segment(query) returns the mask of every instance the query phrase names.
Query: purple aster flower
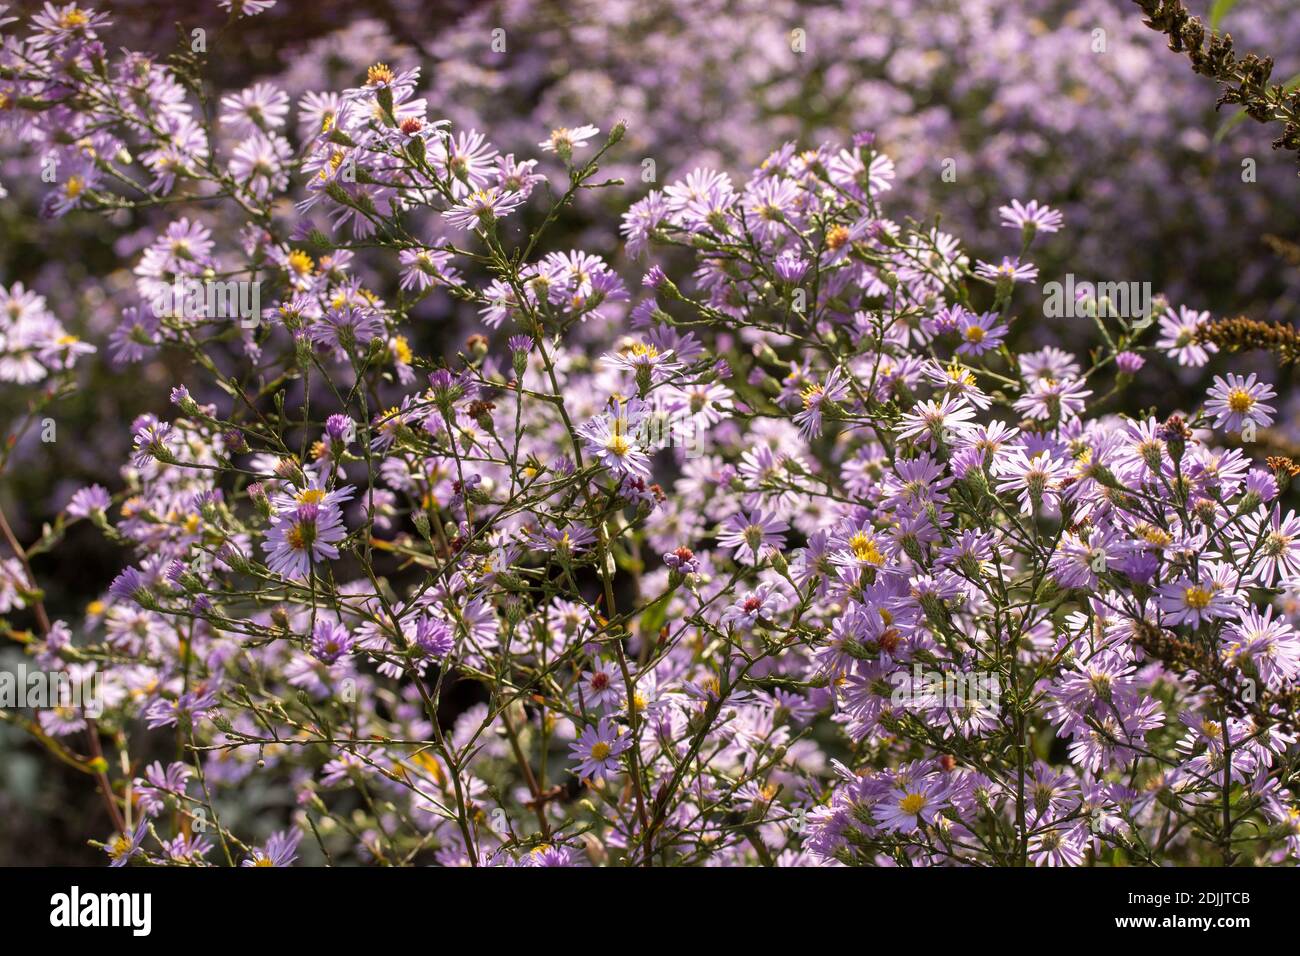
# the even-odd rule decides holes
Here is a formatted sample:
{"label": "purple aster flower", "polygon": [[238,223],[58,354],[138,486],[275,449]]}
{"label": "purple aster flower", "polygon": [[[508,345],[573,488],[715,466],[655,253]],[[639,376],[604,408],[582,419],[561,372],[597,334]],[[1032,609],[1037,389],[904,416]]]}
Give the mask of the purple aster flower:
{"label": "purple aster flower", "polygon": [[562,158],[567,160],[572,154],[575,149],[585,147],[591,139],[599,134],[599,129],[593,125],[587,124],[575,128],[561,127],[554,129],[548,138],[537,145],[543,152],[554,152]]}
{"label": "purple aster flower", "polygon": [[1183,305],[1176,316],[1170,308],[1159,317],[1159,329],[1161,336],[1156,343],[1158,348],[1164,349],[1169,357],[1176,359],[1180,366],[1200,367],[1208,363],[1209,355],[1219,350],[1213,342],[1198,342],[1196,338],[1198,329],[1210,320],[1210,313],[1193,311]]}
{"label": "purple aster flower", "polygon": [[442,176],[450,181],[453,194],[458,198],[483,188],[493,174],[493,167],[499,154],[497,149],[487,142],[484,135],[476,130],[461,130],[453,137],[449,135],[436,142],[432,151],[435,167]]}
{"label": "purple aster flower", "polygon": [[631,344],[617,352],[608,353],[602,358],[610,365],[632,373],[638,388],[643,396],[652,386],[662,383],[683,370],[683,366],[675,360],[672,349],[661,351],[653,344],[639,341]]}
{"label": "purple aster flower", "polygon": [[683,546],[663,555],[664,564],[671,569],[684,575],[696,573],[699,569],[699,562],[690,548]]}
{"label": "purple aster flower", "polygon": [[1248,578],[1270,588],[1277,582],[1300,579],[1300,518],[1291,510],[1283,517],[1277,505],[1270,510],[1261,508],[1242,519],[1242,540],[1235,545],[1236,556],[1243,566],[1249,569]]}
{"label": "purple aster flower", "polygon": [[909,439],[933,449],[938,444],[946,444],[970,431],[974,426],[973,419],[976,413],[967,400],[946,394],[939,400],[929,400],[920,402],[899,421],[898,436],[899,441]]}
{"label": "purple aster flower", "polygon": [[98,484],[93,484],[74,493],[65,510],[69,517],[76,518],[87,518],[98,512],[106,512],[111,504],[111,498],[108,491]]}
{"label": "purple aster flower", "polygon": [[157,351],[157,336],[161,323],[152,312],[131,306],[122,309],[122,319],[108,336],[108,347],[112,350],[113,362],[119,364],[138,362]]}
{"label": "purple aster flower", "polygon": [[726,609],[720,619],[721,623],[747,629],[764,617],[770,618],[784,608],[787,602],[775,585],[765,583],[751,591],[747,591],[734,603]]}
{"label": "purple aster flower", "polygon": [[163,842],[161,846],[170,859],[177,863],[192,864],[199,862],[213,849],[214,843],[209,837],[190,835],[180,833],[172,840]]}
{"label": "purple aster flower", "polygon": [[1146,361],[1144,357],[1137,353],[1125,350],[1116,354],[1115,359],[1116,365],[1119,372],[1131,375],[1135,374],[1142,369]]}
{"label": "purple aster flower", "polygon": [[218,7],[241,18],[255,16],[273,8],[278,0],[218,0]]}
{"label": "purple aster flower", "polygon": [[250,857],[241,862],[242,867],[289,867],[297,860],[297,851],[302,835],[299,830],[276,832],[269,837],[264,846],[252,848]]}
{"label": "purple aster flower", "polygon": [[1076,418],[1085,408],[1085,399],[1093,393],[1084,386],[1083,380],[1042,378],[1032,381],[1028,391],[1013,403],[1013,408],[1031,418],[1039,420],[1064,419]]}
{"label": "purple aster flower", "polygon": [[494,186],[470,194],[442,214],[451,227],[459,229],[468,229],[472,228],[487,229],[498,220],[507,216],[527,198],[521,192],[506,192]]}
{"label": "purple aster flower", "polygon": [[999,315],[993,311],[977,315],[967,312],[963,320],[957,324],[962,340],[956,351],[961,354],[978,355],[997,348],[1003,340],[1007,330],[1006,326],[999,324]]}
{"label": "purple aster flower", "polygon": [[[660,228],[670,214],[662,192],[653,190],[643,199],[633,204],[623,216],[620,229],[626,240],[626,248],[629,256],[638,257],[645,251],[649,244],[651,236]],[[664,275],[660,269],[659,276]]]}
{"label": "purple aster flower", "polygon": [[666,275],[661,267],[657,265],[653,265],[645,273],[642,280],[642,284],[645,288],[652,289],[657,289],[664,285],[668,280]]}
{"label": "purple aster flower", "polygon": [[148,824],[148,818],[143,816],[131,834],[119,833],[104,849],[111,860],[110,867],[123,867],[135,856],[141,852],[141,844],[147,832]]}
{"label": "purple aster flower", "polygon": [[325,425],[325,432],[331,443],[335,444],[344,448],[352,444],[356,437],[356,424],[349,416],[341,414],[332,414],[327,419]]}
{"label": "purple aster flower", "polygon": [[518,193],[525,198],[530,196],[535,186],[546,180],[546,176],[534,172],[538,160],[516,161],[513,153],[497,158],[498,169],[496,186],[505,191]]}
{"label": "purple aster flower", "polygon": [[1038,507],[1045,505],[1054,506],[1059,496],[1060,483],[1066,476],[1068,465],[1045,450],[1031,456],[1022,449],[1014,449],[994,465],[994,473],[997,478],[997,490],[1001,493],[1016,494],[1023,514],[1032,515]]}
{"label": "purple aster flower", "polygon": [[229,171],[234,179],[245,186],[252,195],[263,199],[285,189],[289,182],[289,174],[293,160],[293,148],[283,136],[256,131],[239,142],[234,150],[229,163]]}
{"label": "purple aster flower", "polygon": [[399,263],[402,267],[400,288],[422,290],[441,284],[454,284],[458,278],[458,272],[450,266],[453,255],[448,249],[435,248],[404,249],[399,254]]}
{"label": "purple aster flower", "polygon": [[336,544],[348,536],[338,504],[330,502],[300,504],[293,511],[278,513],[271,518],[271,528],[262,546],[267,553],[267,566],[273,572],[291,579],[306,579],[313,565],[328,560],[335,560],[340,556]]}
{"label": "purple aster flower", "polygon": [[570,748],[570,755],[579,762],[574,771],[579,778],[598,780],[618,771],[618,756],[632,745],[628,736],[620,734],[614,721],[608,717],[602,717],[596,726],[587,726]]}
{"label": "purple aster flower", "polygon": [[165,769],[160,762],[155,761],[146,768],[145,781],[136,780],[134,791],[141,811],[149,816],[156,816],[166,809],[166,795],[184,795],[187,780],[193,773],[193,768],[182,762],[172,762]]}
{"label": "purple aster flower", "polygon": [[613,713],[621,708],[625,690],[621,677],[613,664],[597,660],[590,671],[583,672],[580,683],[580,699],[587,709],[601,709],[606,713]]}
{"label": "purple aster flower", "polygon": [[1275,407],[1264,403],[1277,394],[1270,385],[1256,381],[1256,375],[1252,373],[1245,378],[1229,373],[1226,379],[1216,375],[1205,406],[1205,412],[1214,415],[1214,426],[1230,432],[1240,432],[1249,424],[1260,427],[1266,427],[1272,423]]}
{"label": "purple aster flower", "polygon": [[1270,502],[1278,497],[1279,489],[1276,477],[1270,472],[1260,468],[1255,468],[1248,473],[1245,483],[1245,495],[1257,495],[1259,500],[1265,503]]}
{"label": "purple aster flower", "polygon": [[896,788],[875,807],[873,815],[881,827],[897,832],[912,832],[922,825],[930,825],[946,804],[940,784],[932,776],[904,782]]}
{"label": "purple aster flower", "polygon": [[626,403],[616,403],[605,413],[597,416],[577,428],[578,433],[587,443],[588,448],[606,468],[618,475],[631,475],[650,479],[649,457],[639,442],[639,433],[648,407],[642,402],[634,400]]}
{"label": "purple aster flower", "polygon": [[352,499],[355,493],[355,488],[349,485],[342,485],[331,490],[326,488],[324,476],[314,471],[308,471],[306,487],[292,489],[286,492],[277,492],[271,499],[273,505],[281,512],[290,512],[302,505],[315,505],[323,507],[338,506]]}
{"label": "purple aster flower", "polygon": [[809,263],[790,247],[778,256],[772,265],[772,270],[781,281],[796,284],[809,270]]}
{"label": "purple aster flower", "polygon": [[1083,825],[1077,824],[1073,826],[1049,827],[1038,829],[1030,839],[1027,848],[1029,859],[1036,866],[1056,867],[1061,866],[1079,866],[1084,862],[1089,830]]}
{"label": "purple aster flower", "polygon": [[136,467],[143,468],[155,461],[165,461],[173,458],[170,445],[173,430],[170,423],[158,421],[147,415],[144,421],[136,431],[134,437],[134,451],[131,460]]}
{"label": "purple aster flower", "polygon": [[573,867],[578,865],[575,859],[574,851],[568,847],[545,844],[533,848],[523,859],[519,865],[532,868]]}
{"label": "purple aster flower", "polygon": [[563,557],[567,557],[587,549],[596,539],[596,534],[592,529],[584,525],[573,523],[561,528],[550,527],[543,530],[537,540],[538,547],[542,550],[555,553]]}
{"label": "purple aster flower", "polygon": [[1022,204],[1017,200],[1012,200],[1010,205],[999,207],[999,213],[1005,227],[1019,229],[1031,237],[1035,232],[1052,233],[1059,231],[1064,221],[1063,215],[1058,211],[1031,199],[1027,204]]}
{"label": "purple aster flower", "polygon": [[308,327],[308,336],[313,343],[331,348],[341,359],[364,352],[364,347],[377,337],[386,333],[383,315],[371,307],[358,307],[350,304],[337,309],[332,308]]}
{"label": "purple aster flower", "polygon": [[149,581],[141,571],[134,567],[127,567],[115,577],[109,586],[108,590],[111,595],[122,601],[139,603],[141,597],[148,594]]}
{"label": "purple aster flower", "polygon": [[838,366],[832,369],[822,384],[812,383],[805,388],[802,395],[804,409],[795,415],[793,420],[804,437],[810,439],[819,436],[822,430],[823,414],[826,407],[843,400],[848,394],[850,387],[849,382]]}
{"label": "purple aster flower", "polygon": [[311,644],[311,654],[326,665],[332,665],[352,653],[353,639],[346,626],[339,622],[322,619],[317,621],[312,633]]}
{"label": "purple aster flower", "polygon": [[1235,596],[1222,588],[1208,576],[1203,576],[1199,579],[1184,578],[1162,585],[1157,592],[1159,606],[1164,616],[1164,623],[1168,626],[1186,623],[1193,627],[1216,619],[1234,616],[1238,610]]}
{"label": "purple aster flower", "polygon": [[1018,257],[1004,257],[1000,263],[995,265],[988,262],[978,261],[974,270],[974,274],[990,281],[996,282],[1000,285],[1026,282],[1030,282],[1038,277],[1038,268],[1030,263],[1021,263]]}
{"label": "purple aster flower", "polygon": [[748,513],[740,512],[729,517],[722,523],[717,538],[719,546],[734,552],[735,560],[744,565],[756,565],[760,563],[764,549],[773,548],[778,550],[784,547],[785,541],[784,533],[789,529],[788,523],[778,515],[758,509]]}
{"label": "purple aster flower", "polygon": [[234,136],[241,137],[283,126],[289,111],[289,98],[287,93],[268,83],[259,83],[238,93],[225,95],[222,99],[219,120]]}
{"label": "purple aster flower", "polygon": [[195,722],[206,717],[218,702],[218,693],[211,689],[201,689],[184,693],[174,700],[167,698],[158,698],[145,711],[146,726],[150,729],[179,726],[185,721]]}
{"label": "purple aster flower", "polygon": [[413,646],[423,657],[441,660],[451,652],[454,646],[454,639],[451,627],[446,623],[425,613],[417,618],[412,639]]}
{"label": "purple aster flower", "polygon": [[1224,654],[1238,666],[1247,661],[1253,662],[1261,677],[1269,687],[1277,687],[1300,676],[1300,636],[1286,619],[1279,614],[1275,618],[1275,608],[1269,606],[1262,613],[1255,607],[1248,608],[1237,621],[1226,630],[1224,636]]}

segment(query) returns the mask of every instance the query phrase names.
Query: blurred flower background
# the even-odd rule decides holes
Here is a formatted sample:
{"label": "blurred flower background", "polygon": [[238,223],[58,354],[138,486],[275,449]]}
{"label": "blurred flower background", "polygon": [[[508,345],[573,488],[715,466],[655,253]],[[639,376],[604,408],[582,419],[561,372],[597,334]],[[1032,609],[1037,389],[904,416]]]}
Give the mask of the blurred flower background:
{"label": "blurred flower background", "polygon": [[[627,136],[603,171],[626,185],[588,193],[549,243],[596,252],[629,274],[622,237],[609,226],[632,203],[702,164],[744,175],[781,140],[808,146],[871,129],[879,149],[899,161],[893,202],[959,233],[977,253],[996,250],[997,208],[1012,198],[1038,198],[1087,228],[1049,237],[1036,252],[1040,283],[1064,280],[1066,268],[1092,282],[1144,282],[1176,304],[1212,314],[1294,322],[1300,268],[1294,259],[1299,184],[1292,157],[1269,148],[1270,132],[1214,106],[1214,89],[1146,27],[1130,0],[584,0],[283,2],[260,14],[255,29],[241,29],[214,0],[179,3],[113,2],[106,46],[190,54],[193,28],[209,30],[203,73],[219,97],[270,82],[294,103],[289,128],[313,121],[310,95],[353,85],[373,62],[421,69],[419,94],[457,129],[489,129],[500,152],[530,155],[553,128],[626,120]],[[53,441],[38,430],[8,434],[40,382],[0,383],[0,426],[16,445],[0,488],[0,500],[19,540],[35,540],[77,489],[96,482],[113,489],[132,437],[122,423],[166,407],[170,386],[186,377],[168,352],[125,368],[115,363],[110,337],[138,296],[132,264],[173,215],[164,204],[106,214],[41,215],[47,201],[40,144],[25,141],[0,112],[0,287],[36,290],[65,328],[100,350],[82,369],[82,387],[57,406]],[[99,856],[84,841],[103,832],[93,795],[77,774],[62,770],[0,724],[0,863],[94,862]],[[52,616],[76,618],[120,569],[123,554],[84,522],[66,547],[33,560]],[[1243,0],[1222,15],[1239,46],[1275,55],[1281,81],[1300,73],[1300,7],[1289,0]],[[481,328],[475,308],[440,298],[425,302],[420,347],[431,351]],[[1197,402],[1206,370],[1182,369],[1179,378],[1127,397],[1132,408],[1159,398],[1168,408]],[[1078,341],[1062,323],[1022,324],[1025,347],[1079,345],[1092,326],[1080,318]],[[1295,438],[1295,407],[1283,404],[1280,428]],[[26,17],[40,6],[18,2],[8,13]]]}

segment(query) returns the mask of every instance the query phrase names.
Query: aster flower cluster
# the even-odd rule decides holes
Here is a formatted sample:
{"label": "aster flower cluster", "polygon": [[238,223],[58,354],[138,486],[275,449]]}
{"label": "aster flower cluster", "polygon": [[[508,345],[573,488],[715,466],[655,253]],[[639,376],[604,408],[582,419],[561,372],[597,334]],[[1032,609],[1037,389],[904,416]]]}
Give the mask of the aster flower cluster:
{"label": "aster flower cluster", "polygon": [[[115,488],[82,488],[39,544],[54,549],[72,524],[90,522],[129,554],[129,563],[82,619],[5,628],[44,666],[103,682],[103,714],[42,713],[32,736],[96,776],[115,831],[101,845],[112,864],[276,866],[298,861],[463,865],[971,865],[1293,861],[1300,849],[1295,702],[1300,678],[1300,518],[1284,504],[1295,463],[1253,455],[1252,435],[1274,423],[1276,390],[1256,374],[1219,376],[1196,408],[1119,415],[1107,403],[1142,374],[1205,365],[1214,349],[1197,335],[1208,316],[1159,300],[1157,322],[1092,309],[1096,339],[1085,352],[1008,345],[1041,305],[1025,294],[1043,237],[1067,233],[1068,215],[1039,199],[1007,195],[987,246],[969,247],[945,228],[908,219],[899,164],[865,131],[845,143],[781,144],[745,178],[703,165],[629,205],[617,227],[635,264],[552,245],[550,229],[585,195],[615,187],[599,176],[629,130],[622,121],[582,115],[505,154],[486,131],[431,116],[417,69],[373,64],[347,88],[297,102],[298,151],[289,142],[290,97],[268,83],[225,99],[212,127],[169,73],[132,53],[115,62],[95,39],[102,15],[55,7],[19,45],[22,128],[86,137],[75,196],[64,179],[50,213],[110,208],[179,193],[190,205],[141,249],[111,358],[128,366],[160,353],[186,361],[168,407],[137,418]],[[254,320],[150,304],[178,278],[256,280],[264,306]],[[476,334],[446,350],[419,349],[422,302],[472,315]],[[0,613],[41,606],[25,553],[0,567]],[[15,288],[11,324],[54,325],[43,304]],[[74,733],[119,752],[81,760]],[[65,367],[40,344],[35,361],[48,374]]]}
{"label": "aster flower cluster", "polygon": [[[629,150],[612,167],[630,181],[644,181],[644,159],[654,160],[665,183],[706,162],[734,175],[752,166],[777,137],[845,138],[857,128],[873,129],[901,167],[904,199],[916,215],[940,211],[968,239],[992,243],[998,207],[1009,197],[1035,196],[1074,219],[1113,225],[1039,250],[1052,276],[1084,263],[1104,277],[1146,279],[1182,298],[1214,276],[1235,307],[1290,317],[1289,298],[1266,291],[1280,279],[1294,290],[1294,274],[1253,263],[1236,269],[1235,235],[1286,232],[1288,223],[1269,212],[1270,203],[1294,203],[1296,184],[1285,155],[1274,156],[1249,131],[1244,109],[1231,104],[1216,114],[1204,80],[1163,50],[1164,38],[1142,26],[1143,4],[1122,0],[911,0],[698,0],[579,0],[564,7],[530,0],[512,5],[512,17],[502,22],[492,7],[478,8],[430,42],[441,66],[430,92],[459,124],[493,116],[509,149],[536,141],[535,128],[571,122],[575,107],[629,118]],[[1290,54],[1300,36],[1300,13],[1285,0],[1259,0],[1231,5],[1220,26],[1245,46],[1277,55],[1275,103],[1300,66]],[[496,57],[482,57],[480,38],[502,23],[529,39]],[[552,69],[538,98],[540,63],[581,63],[581,69]],[[1258,177],[1242,182],[1242,161],[1257,160]],[[528,105],[526,113],[502,115],[502,100]],[[1097,170],[1124,170],[1099,184]],[[418,31],[420,20],[412,14],[401,25]]]}
{"label": "aster flower cluster", "polygon": [[[70,331],[110,355],[140,350],[152,358],[156,316],[120,276],[90,284],[80,268],[108,251],[94,217],[68,216],[64,209],[116,209],[114,254],[129,272],[136,252],[173,224],[180,195],[242,192],[239,203],[204,202],[203,226],[222,234],[246,225],[246,203],[272,214],[261,198],[337,108],[339,93],[379,58],[400,69],[428,56],[418,92],[468,136],[488,130],[504,161],[529,156],[560,158],[551,138],[582,153],[588,117],[625,118],[631,137],[604,165],[628,190],[585,191],[575,198],[581,214],[560,220],[549,229],[557,250],[573,246],[612,260],[617,235],[592,223],[620,213],[627,199],[707,163],[738,176],[780,138],[846,138],[854,128],[871,128],[900,164],[899,199],[918,216],[942,212],[951,229],[983,247],[993,247],[998,207],[1009,197],[1034,196],[1091,228],[1038,248],[1043,282],[1085,262],[1094,279],[1145,280],[1198,308],[1234,309],[1257,318],[1289,318],[1298,273],[1263,257],[1241,259],[1235,235],[1288,234],[1296,186],[1287,161],[1269,156],[1236,106],[1216,114],[1203,86],[1142,22],[1139,6],[1117,0],[911,0],[902,6],[892,0],[706,0],[583,0],[559,7],[548,0],[466,5],[431,19],[422,0],[310,8],[257,0],[174,4],[115,0],[110,12],[61,2],[17,23],[0,13],[0,145],[0,187],[13,201],[60,217],[32,237],[49,261],[36,269],[18,248],[0,250],[0,264],[46,297],[70,288],[60,260],[71,259],[76,302],[57,309]],[[1300,70],[1282,56],[1300,40],[1300,16],[1288,0],[1257,0],[1233,6],[1221,24],[1248,47],[1279,52],[1278,77]],[[276,29],[274,44],[253,43],[206,102],[195,96],[203,61],[228,64],[213,42],[229,13],[227,40]],[[139,412],[118,378],[102,383],[112,399],[79,412],[109,442],[118,443],[116,421]],[[510,203],[516,184],[546,182],[560,193],[567,187],[558,164],[508,163],[496,202]],[[100,52],[121,50],[122,41],[159,52],[104,58],[117,71],[86,101],[63,103]],[[1087,323],[1019,330],[1029,343],[1086,350]],[[205,29],[209,50],[169,56],[177,21]],[[112,467],[59,454],[59,465],[105,484]],[[233,262],[194,264],[189,272],[227,277]],[[63,501],[49,482],[41,511],[52,514]],[[64,50],[90,54],[61,73]],[[29,461],[41,450],[29,441],[15,455]],[[1125,174],[1098,181],[1097,170],[1122,168]],[[1249,183],[1242,180],[1245,161],[1259,166]],[[412,247],[407,256],[427,260],[430,251]],[[464,197],[469,216],[484,200]]]}

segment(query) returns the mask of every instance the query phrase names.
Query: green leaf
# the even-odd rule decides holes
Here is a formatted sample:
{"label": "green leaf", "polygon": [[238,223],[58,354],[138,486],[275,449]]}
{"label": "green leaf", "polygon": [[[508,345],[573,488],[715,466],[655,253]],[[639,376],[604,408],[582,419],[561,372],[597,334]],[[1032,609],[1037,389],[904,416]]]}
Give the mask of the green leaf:
{"label": "green leaf", "polygon": [[1237,4],[1238,0],[1215,0],[1210,15],[1210,24],[1212,29],[1217,30],[1224,16],[1232,10]]}
{"label": "green leaf", "polygon": [[1239,108],[1236,112],[1220,123],[1213,136],[1213,145],[1219,145],[1230,131],[1243,122],[1247,117],[1247,111],[1243,108]]}

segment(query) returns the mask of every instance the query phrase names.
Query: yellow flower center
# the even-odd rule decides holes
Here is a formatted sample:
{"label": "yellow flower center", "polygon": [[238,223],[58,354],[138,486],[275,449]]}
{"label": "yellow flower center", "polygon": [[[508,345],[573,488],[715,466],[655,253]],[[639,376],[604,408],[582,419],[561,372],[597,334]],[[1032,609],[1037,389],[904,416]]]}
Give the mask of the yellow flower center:
{"label": "yellow flower center", "polygon": [[909,815],[916,815],[923,809],[926,803],[926,797],[920,793],[915,793],[904,796],[899,802],[899,806],[902,811]]}
{"label": "yellow flower center", "polygon": [[599,741],[591,747],[591,758],[597,760],[603,760],[609,756],[611,749],[610,745],[603,741]]}
{"label": "yellow flower center", "polygon": [[874,538],[865,531],[858,531],[849,540],[849,545],[855,557],[860,561],[878,566],[884,563],[884,555],[879,549]]}
{"label": "yellow flower center", "polygon": [[833,251],[838,250],[849,240],[850,232],[847,227],[841,225],[833,228],[826,233],[826,246]]}
{"label": "yellow flower center", "polygon": [[1232,412],[1240,414],[1247,412],[1252,408],[1256,400],[1245,390],[1238,388],[1230,391],[1227,397],[1227,405]]}
{"label": "yellow flower center", "polygon": [[1147,542],[1158,547],[1168,547],[1172,542],[1172,536],[1163,530],[1152,525],[1147,524],[1138,527],[1139,535]]}
{"label": "yellow flower center", "polygon": [[311,272],[314,266],[314,262],[308,254],[299,250],[295,250],[288,255],[287,260],[289,268],[294,272],[300,275],[305,275]]}
{"label": "yellow flower center", "polygon": [[392,82],[394,78],[394,74],[390,68],[384,63],[376,63],[367,70],[367,84],[372,85]]}
{"label": "yellow flower center", "polygon": [[1198,586],[1194,586],[1185,589],[1185,602],[1189,608],[1200,610],[1209,606],[1212,596],[1211,592],[1207,589]]}
{"label": "yellow flower center", "polygon": [[393,352],[398,363],[403,364],[410,364],[413,354],[408,342],[405,337],[399,336],[394,339],[393,346]]}

